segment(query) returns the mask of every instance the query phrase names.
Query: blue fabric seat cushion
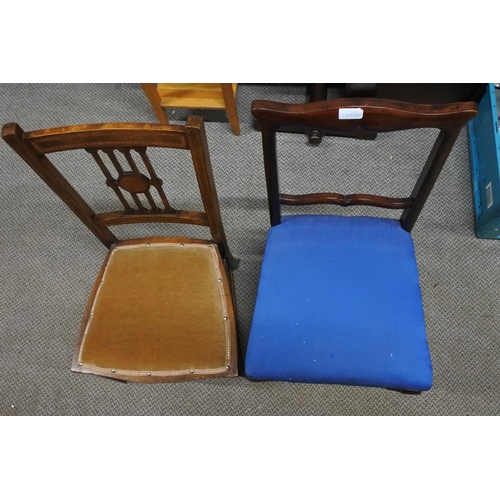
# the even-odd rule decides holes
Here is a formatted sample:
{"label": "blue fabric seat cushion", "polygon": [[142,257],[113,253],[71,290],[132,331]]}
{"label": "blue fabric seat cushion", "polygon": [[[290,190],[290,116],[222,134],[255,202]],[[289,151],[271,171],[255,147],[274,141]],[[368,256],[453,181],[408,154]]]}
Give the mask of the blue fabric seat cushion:
{"label": "blue fabric seat cushion", "polygon": [[274,380],[311,383],[326,383],[381,387],[399,390],[426,391],[432,386],[432,366],[427,342],[419,278],[411,234],[402,229],[398,220],[371,217],[307,215],[284,216],[282,222],[269,230],[262,266],[257,298],[247,351],[245,367],[247,377],[256,380]]}

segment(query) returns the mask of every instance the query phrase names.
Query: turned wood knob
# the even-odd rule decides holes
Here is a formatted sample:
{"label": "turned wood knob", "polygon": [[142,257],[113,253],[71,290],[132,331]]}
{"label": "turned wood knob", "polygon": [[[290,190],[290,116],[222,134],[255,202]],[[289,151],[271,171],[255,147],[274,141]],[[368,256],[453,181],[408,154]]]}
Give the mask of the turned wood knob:
{"label": "turned wood knob", "polygon": [[322,133],[318,130],[312,130],[309,136],[309,142],[316,145],[321,143],[322,139]]}

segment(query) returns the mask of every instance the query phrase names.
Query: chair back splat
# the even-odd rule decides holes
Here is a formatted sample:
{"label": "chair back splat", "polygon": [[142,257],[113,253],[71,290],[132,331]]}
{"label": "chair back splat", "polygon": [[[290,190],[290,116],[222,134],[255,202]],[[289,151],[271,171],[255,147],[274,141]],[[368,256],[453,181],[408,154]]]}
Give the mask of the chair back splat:
{"label": "chair back splat", "polygon": [[[323,383],[379,387],[406,392],[417,393],[432,387],[432,368],[426,333],[420,285],[412,238],[410,233],[463,126],[478,113],[474,102],[437,105],[423,105],[376,99],[337,99],[300,105],[260,101],[253,101],[252,113],[261,126],[266,180],[271,223],[267,238],[245,364],[246,377],[255,380],[277,380],[290,382]],[[418,128],[438,128],[440,132],[411,194],[405,197],[395,198],[365,194],[316,193],[297,195],[282,193],[279,188],[276,142],[276,132],[291,126],[344,134],[357,131],[379,133]],[[400,220],[376,217],[320,215],[281,215],[281,205],[308,205],[312,204],[365,205],[404,210]]]}
{"label": "chair back splat", "polygon": [[[96,281],[86,308],[75,349],[72,370],[123,380],[142,382],[164,382],[237,375],[237,344],[232,272],[238,265],[238,260],[230,253],[222,222],[202,117],[190,116],[184,126],[136,123],[112,123],[69,126],[25,132],[15,123],[5,124],[1,136],[79,218],[102,243],[110,249]],[[177,210],[172,206],[147,152],[148,147],[183,149],[190,151],[205,212]],[[117,197],[124,209],[118,211],[95,213],[49,159],[48,154],[78,149],[89,153],[102,173],[106,184]],[[208,226],[213,240],[155,237],[120,241],[108,228],[117,225],[157,222]]]}

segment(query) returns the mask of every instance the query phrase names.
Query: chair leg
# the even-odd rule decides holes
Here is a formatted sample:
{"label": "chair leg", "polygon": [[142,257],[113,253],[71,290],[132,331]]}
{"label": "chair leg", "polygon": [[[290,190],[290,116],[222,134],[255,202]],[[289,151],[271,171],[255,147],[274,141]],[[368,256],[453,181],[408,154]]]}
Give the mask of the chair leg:
{"label": "chair leg", "polygon": [[240,344],[239,342],[238,347],[238,376],[241,377],[245,377],[245,372],[244,359]]}
{"label": "chair leg", "polygon": [[240,135],[240,128],[235,99],[235,95],[233,91],[232,83],[221,83],[221,88],[225,104],[227,114],[232,130],[235,135]]}
{"label": "chair leg", "polygon": [[401,393],[402,394],[415,395],[419,395],[423,392],[421,391],[415,391],[403,389],[386,389],[388,390]]}
{"label": "chair leg", "polygon": [[147,97],[160,123],[168,125],[169,121],[165,109],[160,105],[161,100],[158,94],[156,86],[154,83],[141,83],[141,86]]}
{"label": "chair leg", "polygon": [[244,364],[244,360],[241,348],[241,344],[238,332],[238,319],[236,299],[235,291],[233,270],[230,265],[231,264],[226,260],[225,266],[226,272],[228,279],[230,287],[233,306],[234,314],[236,322],[236,332],[237,350],[238,372],[238,376],[243,377],[245,376]]}

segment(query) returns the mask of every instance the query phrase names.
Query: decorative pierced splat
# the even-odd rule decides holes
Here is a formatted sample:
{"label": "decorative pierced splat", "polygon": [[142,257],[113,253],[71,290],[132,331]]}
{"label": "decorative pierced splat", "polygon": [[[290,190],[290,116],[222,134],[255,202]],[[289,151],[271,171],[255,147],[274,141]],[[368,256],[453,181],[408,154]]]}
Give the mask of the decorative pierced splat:
{"label": "decorative pierced splat", "polygon": [[[67,205],[105,246],[110,247],[119,240],[108,228],[115,225],[150,223],[167,223],[196,225],[209,227],[213,239],[217,244],[222,257],[227,260],[232,268],[237,268],[238,262],[229,251],[220,213],[203,121],[202,117],[192,116],[187,119],[185,126],[141,123],[111,123],[76,125],[25,132],[18,124],[12,123],[2,126],[2,137]],[[53,152],[84,149],[91,154],[106,178],[107,185],[113,189],[125,209],[120,211],[95,213],[92,209],[64,177],[46,155]],[[205,211],[174,210],[170,205],[162,188],[162,180],[158,178],[146,154],[147,147],[189,150],[192,160]],[[144,173],[140,172],[132,156],[132,151],[138,154],[145,167]],[[161,202],[155,202],[151,192],[151,185],[156,189]],[[104,162],[106,154],[113,167],[108,168]],[[125,167],[118,160],[122,155],[126,158]]]}
{"label": "decorative pierced splat", "polygon": [[[163,190],[162,186],[163,182],[156,174],[146,153],[146,147],[141,148],[121,148],[85,149],[91,154],[105,176],[107,185],[112,188],[115,193],[124,207],[126,214],[145,213],[160,213],[173,214],[177,212],[171,207]],[[132,150],[139,154],[151,178],[141,173],[131,154]],[[100,151],[107,155],[110,161],[115,168],[118,175],[115,179],[101,158]],[[159,195],[164,207],[158,207],[150,191],[151,185],[155,188]],[[117,151],[123,155],[127,161],[130,170],[124,170],[114,151]],[[123,194],[122,190],[128,192],[131,196],[137,208],[131,207]],[[143,194],[149,203],[149,207],[144,206],[143,202],[139,199],[138,194]]]}

